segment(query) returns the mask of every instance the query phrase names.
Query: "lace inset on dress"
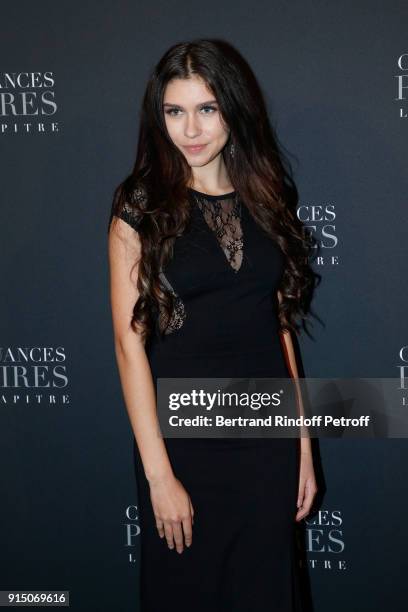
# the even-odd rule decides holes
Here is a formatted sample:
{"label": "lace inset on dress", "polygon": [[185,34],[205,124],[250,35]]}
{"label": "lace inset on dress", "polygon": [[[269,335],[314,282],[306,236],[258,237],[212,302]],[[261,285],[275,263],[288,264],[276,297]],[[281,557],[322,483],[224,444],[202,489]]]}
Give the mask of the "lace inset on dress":
{"label": "lace inset on dress", "polygon": [[[190,190],[209,228],[213,231],[218,242],[223,251],[228,263],[235,272],[239,271],[242,265],[243,257],[243,234],[241,222],[241,214],[242,210],[241,203],[236,193],[222,195],[217,197],[200,193],[194,190]],[[164,285],[174,297],[174,306],[171,318],[164,334],[169,334],[181,328],[187,316],[185,305],[180,297],[175,291],[165,274],[161,270],[160,278]]]}
{"label": "lace inset on dress", "polygon": [[169,334],[180,328],[183,324],[186,317],[186,312],[184,304],[181,298],[177,294],[165,274],[161,270],[159,276],[164,285],[170,292],[173,296],[174,300],[174,303],[172,315],[164,333]]}
{"label": "lace inset on dress", "polygon": [[243,234],[241,222],[241,202],[236,193],[219,196],[211,196],[192,190],[194,198],[203,214],[205,220],[210,228],[214,233],[224,253],[229,264],[235,272],[239,271],[241,267],[243,259]]}

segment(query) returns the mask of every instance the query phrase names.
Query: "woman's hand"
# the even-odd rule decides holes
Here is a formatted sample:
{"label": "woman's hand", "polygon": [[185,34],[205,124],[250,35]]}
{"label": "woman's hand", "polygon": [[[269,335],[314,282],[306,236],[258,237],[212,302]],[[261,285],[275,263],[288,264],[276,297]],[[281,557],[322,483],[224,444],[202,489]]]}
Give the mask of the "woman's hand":
{"label": "woman's hand", "polygon": [[189,547],[192,542],[192,530],[194,511],[190,497],[179,480],[173,475],[169,475],[161,479],[154,481],[149,481],[150,487],[150,495],[158,531],[161,538],[166,537],[167,543],[170,549],[174,549],[174,541],[175,543],[177,552],[183,553],[183,531],[186,546]]}
{"label": "woman's hand", "polygon": [[309,514],[312,503],[317,492],[317,486],[314,471],[312,454],[308,452],[300,454],[300,468],[299,481],[297,505],[299,509],[294,520],[299,521]]}

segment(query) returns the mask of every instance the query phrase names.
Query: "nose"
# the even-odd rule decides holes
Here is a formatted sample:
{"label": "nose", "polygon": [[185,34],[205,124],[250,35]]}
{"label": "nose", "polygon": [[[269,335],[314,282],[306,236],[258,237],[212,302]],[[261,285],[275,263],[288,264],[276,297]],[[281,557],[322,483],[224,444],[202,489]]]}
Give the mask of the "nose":
{"label": "nose", "polygon": [[187,113],[186,117],[185,130],[185,136],[189,138],[193,138],[198,136],[201,132],[200,122],[199,119],[194,112],[192,113]]}

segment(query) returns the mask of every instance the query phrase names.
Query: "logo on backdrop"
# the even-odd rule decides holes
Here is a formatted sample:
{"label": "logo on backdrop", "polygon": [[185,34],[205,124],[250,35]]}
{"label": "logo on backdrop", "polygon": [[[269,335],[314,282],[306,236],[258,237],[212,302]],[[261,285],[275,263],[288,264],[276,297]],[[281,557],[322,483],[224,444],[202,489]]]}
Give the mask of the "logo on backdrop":
{"label": "logo on backdrop", "polygon": [[324,569],[322,570],[343,571],[348,569],[344,555],[345,547],[343,528],[343,518],[340,510],[320,510],[310,520],[306,517],[304,521],[306,524],[306,547],[307,564],[308,568],[315,570]]}
{"label": "logo on backdrop", "polygon": [[399,356],[401,363],[396,366],[398,368],[399,374],[400,385],[399,389],[403,392],[402,399],[402,406],[408,406],[408,399],[407,395],[408,387],[408,345],[401,347],[399,352]]}
{"label": "logo on backdrop", "polygon": [[69,395],[67,394],[68,380],[65,351],[64,347],[0,347],[0,385],[1,393],[0,400],[3,405],[12,405],[33,404],[42,405],[69,404]]}
{"label": "logo on backdrop", "polygon": [[408,52],[401,54],[397,60],[397,65],[399,73],[395,75],[397,87],[396,95],[395,100],[399,102],[399,118],[408,118]]}
{"label": "logo on backdrop", "polygon": [[56,120],[57,106],[55,98],[55,80],[52,72],[0,72],[0,134],[5,135],[47,133],[54,133],[59,131],[59,125]]}
{"label": "logo on backdrop", "polygon": [[[320,510],[310,519],[305,518],[306,530],[306,540],[296,542],[300,549],[305,550],[307,557],[306,561],[308,568],[316,570],[322,569],[336,571],[344,571],[348,569],[344,555],[345,547],[343,528],[343,518],[340,510]],[[135,551],[141,531],[141,527],[139,523],[138,505],[129,505],[125,511],[126,520],[124,524],[125,530],[125,547],[129,549],[128,556],[129,563],[135,563],[137,559]],[[300,531],[295,534],[300,538]],[[299,564],[304,565],[303,561]]]}
{"label": "logo on backdrop", "polygon": [[138,506],[136,505],[130,505],[125,509],[126,522],[124,523],[125,529],[125,547],[129,549],[128,555],[128,559],[129,563],[135,563],[137,559],[134,554],[134,550],[138,542],[138,538],[141,532],[141,528],[138,522],[139,521]]}
{"label": "logo on backdrop", "polygon": [[338,238],[336,234],[336,212],[335,205],[330,203],[322,204],[299,204],[297,211],[297,215],[299,219],[303,224],[306,230],[313,234],[317,241],[319,246],[319,255],[316,259],[316,265],[326,267],[330,267],[339,265],[338,242]]}

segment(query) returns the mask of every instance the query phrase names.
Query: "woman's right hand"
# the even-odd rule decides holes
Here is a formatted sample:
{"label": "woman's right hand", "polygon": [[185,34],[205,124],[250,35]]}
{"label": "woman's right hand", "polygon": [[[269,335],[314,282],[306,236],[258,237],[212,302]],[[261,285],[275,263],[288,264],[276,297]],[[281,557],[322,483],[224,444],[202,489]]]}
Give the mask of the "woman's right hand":
{"label": "woman's right hand", "polygon": [[173,474],[154,481],[149,481],[150,489],[150,496],[156,521],[156,525],[161,538],[166,537],[167,543],[170,549],[174,549],[174,541],[178,553],[183,553],[183,531],[186,546],[189,547],[192,542],[192,530],[194,511],[190,497],[181,483]]}

